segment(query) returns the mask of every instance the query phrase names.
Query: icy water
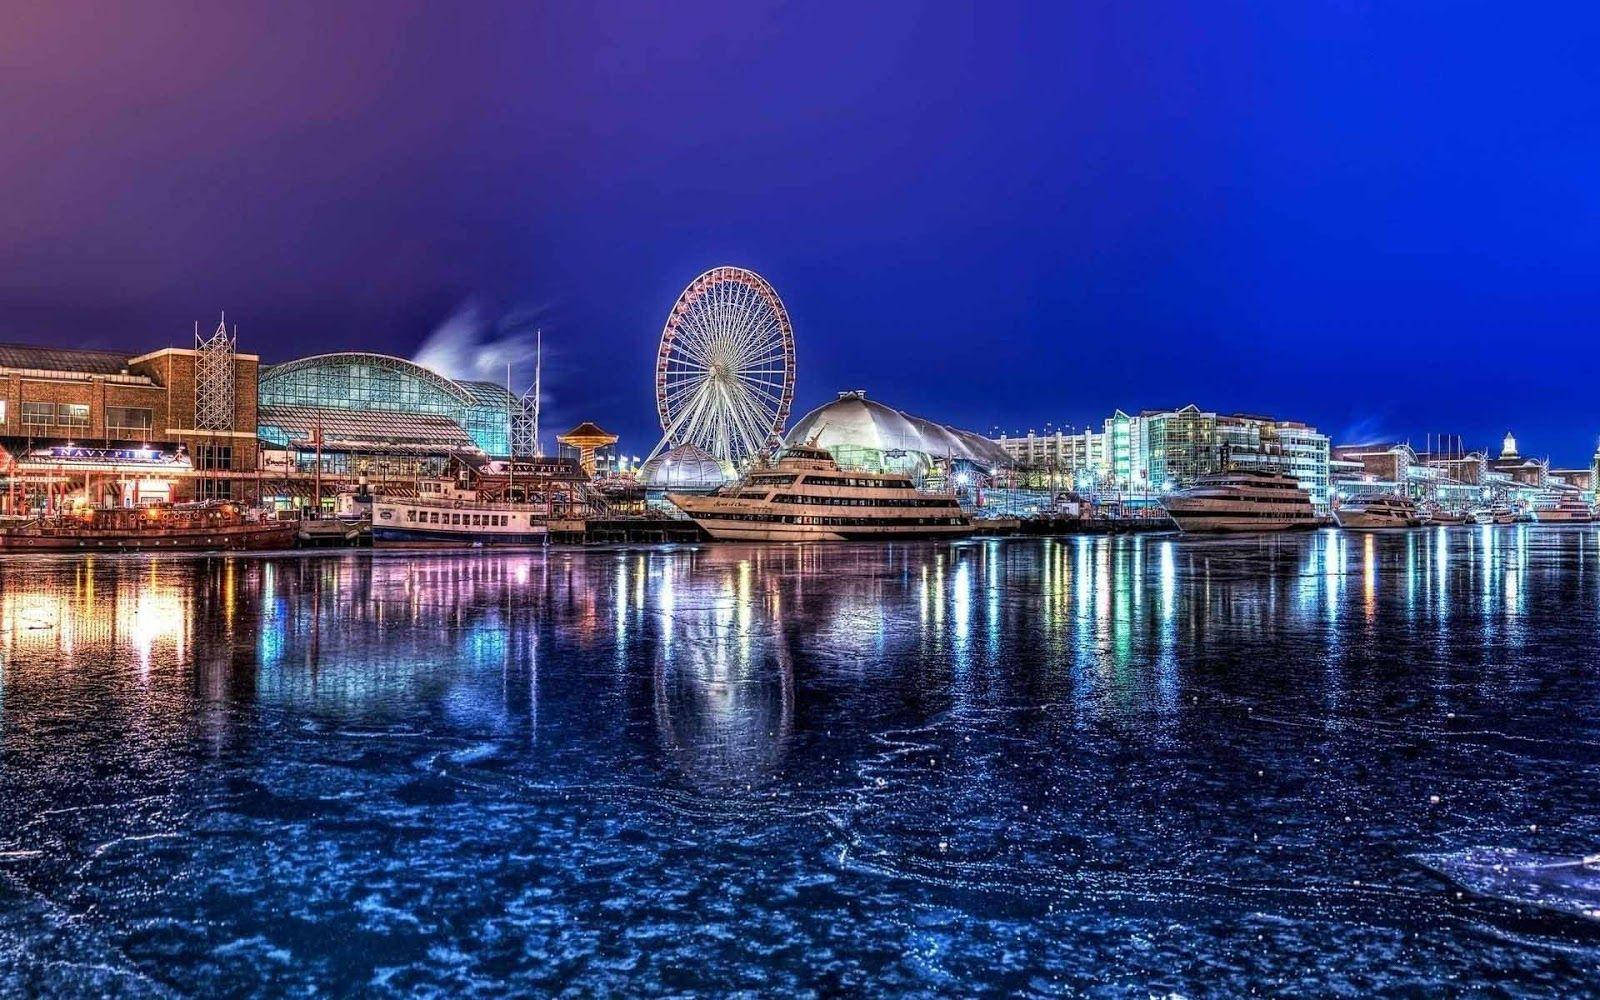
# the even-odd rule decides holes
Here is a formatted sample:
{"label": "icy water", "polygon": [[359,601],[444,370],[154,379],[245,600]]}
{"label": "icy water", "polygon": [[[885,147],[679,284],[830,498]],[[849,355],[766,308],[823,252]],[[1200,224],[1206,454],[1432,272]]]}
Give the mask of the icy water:
{"label": "icy water", "polygon": [[1206,540],[1168,537],[990,541],[903,546],[701,547],[511,553],[98,558],[0,561],[0,995],[535,994],[1245,996],[1566,996],[1594,992],[1600,967],[1600,870],[1567,863],[1600,850],[1600,529],[1523,526]]}

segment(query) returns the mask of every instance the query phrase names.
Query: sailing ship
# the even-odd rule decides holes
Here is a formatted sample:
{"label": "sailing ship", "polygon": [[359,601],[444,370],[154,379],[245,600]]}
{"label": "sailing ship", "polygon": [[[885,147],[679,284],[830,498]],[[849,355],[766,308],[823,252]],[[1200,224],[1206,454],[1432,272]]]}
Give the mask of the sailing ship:
{"label": "sailing ship", "polygon": [[906,474],[841,470],[829,452],[810,444],[787,449],[773,465],[757,467],[746,477],[706,495],[670,493],[666,497],[716,540],[775,541],[877,540],[919,538],[957,538],[972,534],[973,526],[952,493],[919,492]]}

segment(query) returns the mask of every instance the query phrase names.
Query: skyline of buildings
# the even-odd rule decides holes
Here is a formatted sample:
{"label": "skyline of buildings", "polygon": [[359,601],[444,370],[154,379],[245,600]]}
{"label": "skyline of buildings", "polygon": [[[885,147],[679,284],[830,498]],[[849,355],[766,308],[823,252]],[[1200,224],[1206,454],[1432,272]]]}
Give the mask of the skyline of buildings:
{"label": "skyline of buildings", "polygon": [[1165,492],[1191,484],[1198,476],[1232,467],[1274,468],[1291,474],[1308,491],[1319,513],[1326,513],[1334,500],[1397,492],[1446,507],[1468,507],[1494,500],[1530,506],[1554,500],[1573,490],[1592,500],[1600,475],[1600,445],[1587,466],[1562,468],[1521,454],[1514,434],[1506,433],[1498,455],[1459,449],[1418,453],[1407,441],[1332,445],[1328,436],[1304,422],[1247,414],[1220,414],[1190,404],[1174,410],[1144,410],[1133,416],[1120,409],[1104,420],[1100,429],[996,437],[995,441],[1015,460],[1021,481],[1038,486],[1065,486],[1082,491]]}

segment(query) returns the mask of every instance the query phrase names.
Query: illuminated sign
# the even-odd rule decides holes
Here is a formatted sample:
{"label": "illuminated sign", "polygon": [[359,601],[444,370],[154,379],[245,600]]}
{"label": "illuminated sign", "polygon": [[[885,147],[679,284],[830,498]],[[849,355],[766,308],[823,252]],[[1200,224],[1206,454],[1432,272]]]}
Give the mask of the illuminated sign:
{"label": "illuminated sign", "polygon": [[[131,462],[154,463],[167,461],[168,457],[162,450],[147,448],[104,448],[73,446],[54,446],[42,453],[55,460],[90,462]],[[41,452],[34,452],[35,457],[41,456]]]}
{"label": "illuminated sign", "polygon": [[514,475],[557,478],[581,475],[577,459],[553,458],[517,458],[511,464]]}

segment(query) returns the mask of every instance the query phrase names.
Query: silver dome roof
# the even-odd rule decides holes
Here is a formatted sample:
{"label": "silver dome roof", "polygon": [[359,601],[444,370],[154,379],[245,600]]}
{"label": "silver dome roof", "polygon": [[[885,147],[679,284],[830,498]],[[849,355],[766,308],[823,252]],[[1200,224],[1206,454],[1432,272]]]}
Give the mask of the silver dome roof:
{"label": "silver dome roof", "polygon": [[648,488],[674,490],[709,490],[728,482],[731,478],[715,457],[693,444],[685,443],[660,454],[642,465],[638,475],[640,482]]}
{"label": "silver dome roof", "polygon": [[886,451],[901,450],[940,459],[968,460],[988,470],[1011,465],[1011,459],[999,445],[982,436],[908,414],[866,397],[864,391],[841,392],[837,399],[814,409],[797,421],[785,437],[785,445],[803,444],[815,438],[821,448],[862,447]]}

